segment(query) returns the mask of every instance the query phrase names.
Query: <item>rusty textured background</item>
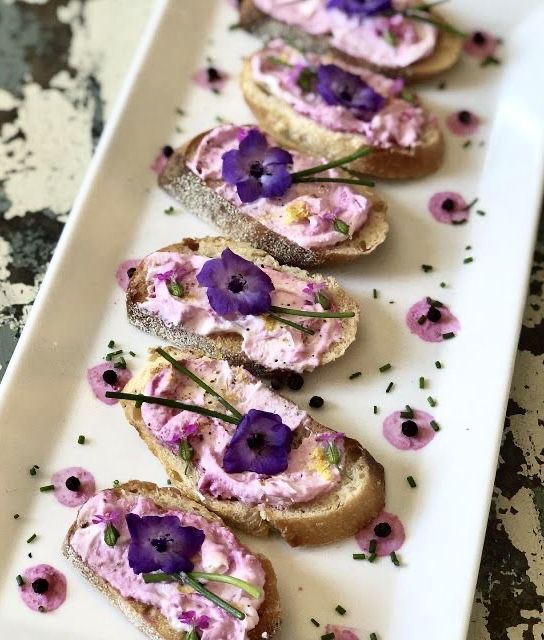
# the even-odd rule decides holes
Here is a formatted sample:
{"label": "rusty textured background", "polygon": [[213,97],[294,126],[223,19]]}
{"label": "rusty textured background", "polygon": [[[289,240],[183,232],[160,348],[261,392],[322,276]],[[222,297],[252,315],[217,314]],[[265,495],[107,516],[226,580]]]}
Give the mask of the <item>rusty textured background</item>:
{"label": "rusty textured background", "polygon": [[[152,0],[0,0],[0,378],[6,367],[70,209],[74,197],[152,5]],[[508,410],[489,523],[468,640],[544,640],[544,491],[543,484],[544,440],[544,242],[537,247]],[[457,553],[462,562],[462,549],[448,549],[444,553]]]}

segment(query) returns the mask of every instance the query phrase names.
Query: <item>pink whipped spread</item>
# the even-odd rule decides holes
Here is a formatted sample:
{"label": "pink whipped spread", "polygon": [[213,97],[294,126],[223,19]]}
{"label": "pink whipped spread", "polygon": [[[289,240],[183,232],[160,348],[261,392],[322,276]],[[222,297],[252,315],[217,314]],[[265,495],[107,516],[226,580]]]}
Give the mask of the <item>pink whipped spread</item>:
{"label": "pink whipped spread", "polygon": [[[317,56],[309,54],[305,56],[295,49],[286,45],[277,39],[251,57],[251,62],[253,77],[256,82],[266,88],[268,92],[286,102],[297,112],[308,117],[325,128],[334,131],[360,134],[365,137],[370,145],[388,149],[392,146],[413,147],[420,141],[422,131],[429,119],[422,107],[401,98],[399,94],[403,87],[403,83],[369,71],[344,64],[343,68],[360,76],[362,80],[387,99],[385,106],[368,121],[357,118],[352,111],[340,105],[328,105],[317,92],[304,92],[297,82],[301,67],[316,67],[323,61]],[[278,64],[278,60],[285,62],[290,66]]]}
{"label": "pink whipped spread", "polygon": [[[78,527],[71,538],[70,544],[74,550],[89,567],[125,597],[153,607],[165,617],[176,632],[188,632],[189,628],[178,620],[178,615],[186,611],[195,611],[197,616],[205,615],[210,618],[209,628],[201,632],[201,640],[244,640],[248,637],[247,632],[256,626],[259,619],[258,610],[263,598],[255,599],[230,584],[208,583],[206,587],[245,613],[246,618],[242,621],[235,619],[203,597],[186,589],[180,590],[179,585],[168,583],[145,584],[142,577],[134,573],[128,563],[128,552],[130,537],[125,519],[126,513],[134,513],[141,516],[158,515],[173,515],[178,517],[182,526],[191,526],[202,530],[206,537],[200,552],[192,559],[195,566],[194,571],[212,573],[228,574],[249,582],[262,590],[265,582],[265,575],[259,560],[240,545],[232,533],[222,525],[210,522],[204,518],[193,513],[162,509],[149,499],[134,495],[117,496],[114,491],[108,490],[97,494],[82,507],[77,518]],[[113,548],[104,543],[104,523],[92,523],[95,516],[106,516],[115,511],[121,514],[115,522],[120,536]]]}
{"label": "pink whipped spread", "polygon": [[[251,203],[242,203],[237,193],[235,185],[225,183],[222,178],[222,157],[225,152],[238,147],[241,139],[249,129],[234,125],[226,125],[213,129],[203,137],[193,157],[188,163],[189,168],[224,198],[247,215],[258,220],[261,224],[301,246],[307,248],[331,247],[346,240],[348,236],[335,230],[333,224],[335,217],[348,224],[350,236],[356,233],[366,222],[371,205],[369,200],[348,186],[331,183],[323,183],[293,184],[283,197],[265,200],[259,199]],[[293,172],[322,164],[322,160],[311,158],[292,152],[294,161]],[[339,171],[331,170],[324,174],[330,177],[339,177]]]}
{"label": "pink whipped spread", "polygon": [[[289,317],[315,331],[313,335],[304,334],[265,316],[244,316],[237,314],[230,317],[223,317],[214,312],[208,301],[206,290],[198,284],[196,277],[203,265],[209,258],[199,255],[168,252],[156,252],[145,258],[145,267],[149,297],[138,305],[146,314],[159,316],[166,325],[181,326],[199,335],[222,334],[239,334],[242,338],[242,351],[255,362],[273,369],[288,369],[300,372],[313,369],[320,364],[323,355],[333,343],[339,341],[343,334],[342,321],[331,319]],[[307,310],[322,311],[322,306],[310,300],[308,294],[302,291],[309,283],[288,273],[264,267],[275,288],[271,295],[273,305]],[[182,298],[174,296],[169,290],[167,281],[157,277],[171,271],[176,274],[176,281],[182,284],[185,293]]]}
{"label": "pink whipped spread", "polygon": [[[198,489],[204,494],[223,499],[235,499],[248,504],[266,503],[277,506],[307,502],[332,490],[340,482],[340,471],[326,460],[324,446],[306,430],[308,415],[292,403],[273,392],[259,380],[241,368],[232,368],[225,362],[202,358],[183,362],[186,366],[228,400],[244,415],[251,409],[260,409],[277,414],[290,429],[302,435],[301,443],[290,451],[287,470],[274,476],[265,476],[250,472],[228,474],[222,467],[223,454],[237,426],[223,421],[147,403],[142,404],[142,417],[150,432],[164,445],[177,452],[180,439],[185,438],[188,425],[198,424],[197,433],[188,439],[195,452],[194,463],[199,471]],[[209,407],[203,390],[189,379],[170,368],[164,368],[149,381],[144,391],[146,395],[165,397]],[[217,411],[225,410],[217,404]]]}
{"label": "pink whipped spread", "polygon": [[[430,55],[435,48],[437,40],[437,31],[434,26],[422,22],[410,20],[399,14],[390,17],[382,16],[369,17],[362,19],[357,16],[349,16],[337,9],[326,9],[327,0],[254,0],[255,4],[261,11],[275,19],[296,27],[312,35],[329,37],[331,45],[337,49],[352,56],[364,59],[376,65],[392,68],[404,68]],[[412,3],[404,0],[395,0],[394,7],[401,9]],[[383,37],[387,32],[393,35],[394,45],[391,38]]]}

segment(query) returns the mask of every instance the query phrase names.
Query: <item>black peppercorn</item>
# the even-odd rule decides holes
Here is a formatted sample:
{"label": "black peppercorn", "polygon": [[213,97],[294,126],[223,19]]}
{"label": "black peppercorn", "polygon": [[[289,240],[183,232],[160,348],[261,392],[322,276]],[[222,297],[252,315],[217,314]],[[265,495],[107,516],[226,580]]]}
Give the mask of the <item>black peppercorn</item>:
{"label": "black peppercorn", "polygon": [[383,538],[387,537],[391,534],[392,530],[390,524],[386,522],[381,522],[374,527],[374,534],[378,537]]}
{"label": "black peppercorn", "polygon": [[427,319],[430,321],[435,323],[440,321],[442,315],[439,309],[433,306],[431,306],[428,311],[427,314]]}
{"label": "black peppercorn", "polygon": [[446,198],[443,202],[441,206],[442,209],[449,212],[453,211],[455,207],[455,204],[454,200],[450,198]]}
{"label": "black peppercorn", "polygon": [[407,420],[402,423],[401,429],[403,434],[408,437],[413,437],[417,435],[418,431],[418,427],[416,423],[412,420]]}
{"label": "black peppercorn", "polygon": [[174,151],[174,150],[171,145],[167,145],[163,147],[162,151],[163,157],[164,155],[167,159],[168,158],[173,155]]}
{"label": "black peppercorn", "polygon": [[278,375],[271,377],[271,385],[272,389],[276,390],[280,390],[284,385],[284,378]]}
{"label": "black peppercorn", "polygon": [[473,35],[472,39],[474,43],[478,45],[482,45],[486,43],[486,38],[484,34],[480,31],[476,31]]}
{"label": "black peppercorn", "polygon": [[219,72],[216,68],[212,67],[208,67],[207,70],[207,77],[209,82],[216,82],[221,79],[221,76]]}
{"label": "black peppercorn", "polygon": [[132,277],[136,270],[136,268],[134,267],[132,267],[127,270],[127,275],[130,279]]}
{"label": "black peppercorn", "polygon": [[309,406],[313,408],[321,408],[324,404],[324,400],[322,397],[318,396],[312,396],[309,402]]}
{"label": "black peppercorn", "polygon": [[296,391],[301,389],[304,383],[303,377],[297,373],[291,373],[287,378],[287,386],[291,389]]}
{"label": "black peppercorn", "polygon": [[104,371],[102,375],[103,380],[109,385],[112,386],[116,384],[118,380],[118,376],[116,372],[112,369],[107,369],[109,370]]}
{"label": "black peppercorn", "polygon": [[79,490],[81,485],[81,481],[77,477],[73,476],[71,476],[66,479],[65,484],[66,488],[70,490],[75,492]]}
{"label": "black peppercorn", "polygon": [[469,124],[471,121],[472,116],[470,112],[466,110],[465,110],[458,112],[458,119],[461,123],[465,124]]}
{"label": "black peppercorn", "polygon": [[32,582],[32,588],[35,593],[39,594],[43,594],[47,592],[49,588],[49,582],[44,578],[38,578]]}

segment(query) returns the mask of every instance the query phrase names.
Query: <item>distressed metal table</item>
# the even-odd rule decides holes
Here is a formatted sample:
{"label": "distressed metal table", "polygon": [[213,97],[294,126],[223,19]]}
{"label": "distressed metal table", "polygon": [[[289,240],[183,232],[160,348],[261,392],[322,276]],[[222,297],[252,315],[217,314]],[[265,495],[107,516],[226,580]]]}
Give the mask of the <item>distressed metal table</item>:
{"label": "distressed metal table", "polygon": [[[66,219],[112,103],[153,4],[152,0],[0,0],[0,379],[8,363]],[[503,442],[468,640],[544,640],[544,289],[544,242],[537,247],[504,432]]]}

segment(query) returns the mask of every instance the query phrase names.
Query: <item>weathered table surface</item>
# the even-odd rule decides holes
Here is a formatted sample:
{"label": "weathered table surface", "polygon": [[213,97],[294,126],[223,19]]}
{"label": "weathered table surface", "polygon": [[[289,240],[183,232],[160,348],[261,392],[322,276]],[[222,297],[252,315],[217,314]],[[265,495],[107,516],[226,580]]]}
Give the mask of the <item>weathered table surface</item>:
{"label": "weathered table surface", "polygon": [[[6,367],[54,249],[120,83],[149,14],[153,0],[0,0],[0,378]],[[474,603],[469,640],[544,640],[544,413],[544,243],[537,247],[516,365],[477,592]],[[450,551],[458,553],[462,562],[462,549]]]}

